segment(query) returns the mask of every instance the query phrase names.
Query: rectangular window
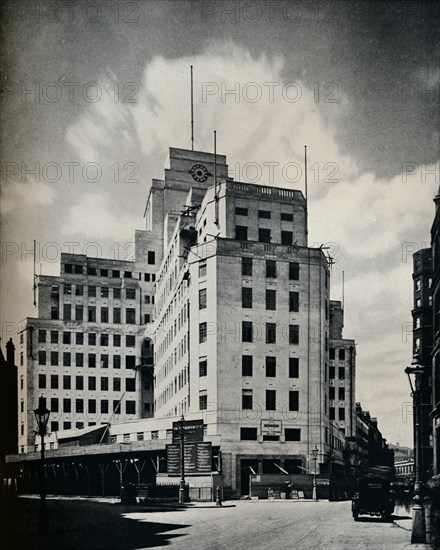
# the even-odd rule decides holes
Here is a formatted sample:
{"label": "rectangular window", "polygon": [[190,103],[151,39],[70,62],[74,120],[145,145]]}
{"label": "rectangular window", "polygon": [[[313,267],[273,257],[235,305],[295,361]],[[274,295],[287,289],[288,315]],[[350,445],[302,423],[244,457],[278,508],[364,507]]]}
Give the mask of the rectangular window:
{"label": "rectangular window", "polygon": [[340,421],[344,421],[345,419],[345,408],[341,407],[340,406],[338,413],[339,419]]}
{"label": "rectangular window", "polygon": [[114,288],[113,291],[113,298],[116,299],[120,299],[121,297],[121,289],[119,288]]}
{"label": "rectangular window", "polygon": [[248,208],[239,207],[235,207],[235,215],[246,216],[248,216]]}
{"label": "rectangular window", "polygon": [[242,308],[252,308],[253,304],[252,295],[252,288],[244,287],[242,287]]}
{"label": "rectangular window", "polygon": [[46,387],[46,375],[44,374],[39,374],[38,377],[38,385],[39,389],[45,389]]}
{"label": "rectangular window", "polygon": [[100,345],[103,346],[108,346],[109,344],[109,335],[107,334],[101,334],[100,337]]}
{"label": "rectangular window", "polygon": [[134,308],[126,308],[126,323],[129,324],[135,324],[136,320],[135,321],[136,311]]}
{"label": "rectangular window", "polygon": [[108,391],[108,377],[101,377],[101,391]]}
{"label": "rectangular window", "polygon": [[71,353],[69,352],[64,352],[63,355],[63,366],[70,367],[71,365]]}
{"label": "rectangular window", "polygon": [[51,398],[50,405],[50,407],[51,413],[55,413],[59,411],[59,402],[58,398]]}
{"label": "rectangular window", "polygon": [[89,376],[88,379],[88,390],[91,391],[95,391],[96,389],[96,377],[92,376]]}
{"label": "rectangular window", "polygon": [[343,367],[339,367],[338,371],[338,375],[340,380],[345,379],[345,368]]}
{"label": "rectangular window", "polygon": [[252,376],[253,374],[253,356],[249,355],[242,355],[242,376]]}
{"label": "rectangular window", "polygon": [[103,323],[108,323],[109,321],[108,307],[101,307],[101,315],[100,315],[102,324]]}
{"label": "rectangular window", "polygon": [[276,343],[276,323],[266,323],[266,342],[267,344],[271,344]]}
{"label": "rectangular window", "polygon": [[207,267],[206,263],[200,263],[199,266],[199,278],[203,278],[206,277],[207,271]]}
{"label": "rectangular window", "polygon": [[155,252],[153,251],[148,251],[148,252],[147,258],[148,264],[153,265],[155,264]]}
{"label": "rectangular window", "polygon": [[88,402],[88,412],[91,414],[96,414],[96,400],[94,399],[89,399]]}
{"label": "rectangular window", "polygon": [[118,369],[122,368],[121,367],[121,356],[119,355],[114,355],[113,358],[113,368]]}
{"label": "rectangular window", "polygon": [[88,309],[88,321],[91,322],[96,322],[96,307],[94,306],[89,306]]}
{"label": "rectangular window", "polygon": [[58,366],[58,352],[51,352],[51,366]]}
{"label": "rectangular window", "polygon": [[266,310],[276,310],[276,290],[266,289]]}
{"label": "rectangular window", "polygon": [[242,276],[252,276],[253,272],[253,263],[252,258],[244,257],[242,257]]}
{"label": "rectangular window", "polygon": [[329,369],[329,379],[335,379],[335,368],[334,366],[330,366]]}
{"label": "rectangular window", "polygon": [[335,388],[334,386],[330,386],[329,391],[329,398],[330,400],[334,400],[335,398]]}
{"label": "rectangular window", "polygon": [[199,360],[199,377],[202,377],[207,376],[207,359],[202,359],[204,360]]}
{"label": "rectangular window", "polygon": [[63,344],[70,344],[71,342],[71,333],[69,332],[63,332],[62,341]]}
{"label": "rectangular window", "polygon": [[284,213],[282,212],[280,216],[282,221],[293,221],[293,214],[291,213]]}
{"label": "rectangular window", "polygon": [[66,320],[71,320],[71,304],[64,304],[63,313],[63,319]]}
{"label": "rectangular window", "polygon": [[253,406],[253,391],[250,389],[243,389],[242,392],[242,409],[245,410],[252,410]]}
{"label": "rectangular window", "polygon": [[73,273],[73,265],[71,264],[64,264],[64,272],[67,273]]}
{"label": "rectangular window", "polygon": [[82,274],[83,272],[83,266],[81,265],[76,265],[75,264],[74,269],[75,274]]}
{"label": "rectangular window", "polygon": [[299,392],[297,391],[289,391],[289,411],[299,411]]}
{"label": "rectangular window", "polygon": [[203,394],[199,395],[199,410],[207,410],[207,396],[206,394]]}
{"label": "rectangular window", "polygon": [[207,306],[207,289],[205,288],[199,290],[199,309],[205,309]]}
{"label": "rectangular window", "polygon": [[88,344],[91,346],[95,346],[96,344],[96,333],[89,333],[88,336]]}
{"label": "rectangular window", "polygon": [[199,324],[199,343],[202,343],[207,341],[207,323],[205,322]]}
{"label": "rectangular window", "polygon": [[103,277],[107,277],[108,275],[108,269],[100,269],[100,276]]}
{"label": "rectangular window", "polygon": [[84,362],[84,358],[83,353],[76,353],[75,357],[76,361],[76,367],[83,367]]}
{"label": "rectangular window", "polygon": [[104,414],[108,414],[109,408],[108,404],[108,400],[107,399],[103,399],[102,401],[101,399],[101,413]]}
{"label": "rectangular window", "polygon": [[96,354],[88,354],[88,367],[91,368],[96,368]]}
{"label": "rectangular window", "polygon": [[240,440],[245,440],[243,441],[251,440],[256,441],[257,439],[257,428],[252,428],[247,427],[243,428],[240,428]]}
{"label": "rectangular window", "polygon": [[75,320],[79,321],[83,321],[84,312],[83,310],[83,306],[81,305],[75,305]]}
{"label": "rectangular window", "polygon": [[118,376],[118,378],[113,378],[113,391],[120,391],[121,389],[121,380]]}
{"label": "rectangular window", "polygon": [[285,431],[285,441],[301,441],[301,431],[300,429],[292,428],[286,428]]}
{"label": "rectangular window", "polygon": [[259,228],[258,233],[258,238],[259,242],[266,243],[270,243],[271,241],[271,230],[267,228]]}
{"label": "rectangular window", "polygon": [[289,344],[295,344],[295,345],[299,344],[299,325],[289,325]]}
{"label": "rectangular window", "polygon": [[75,404],[76,413],[83,413],[84,411],[84,404],[83,399],[76,399]]}
{"label": "rectangular window", "polygon": [[134,288],[127,288],[126,291],[126,299],[136,299],[136,289]]}
{"label": "rectangular window", "polygon": [[121,405],[120,400],[113,400],[113,412],[116,414],[120,414],[121,409]]}
{"label": "rectangular window", "polygon": [[329,420],[335,420],[335,409],[334,407],[330,407],[329,410]]}
{"label": "rectangular window", "polygon": [[134,348],[136,344],[136,339],[135,335],[127,335],[126,338],[126,347],[130,347]]}
{"label": "rectangular window", "polygon": [[133,416],[136,412],[136,406],[135,401],[131,400],[127,400],[126,403],[126,414],[133,414]]}
{"label": "rectangular window", "polygon": [[270,356],[266,356],[266,377],[276,377],[276,357]]}
{"label": "rectangular window", "polygon": [[266,278],[276,278],[277,276],[276,261],[274,260],[266,260]]}
{"label": "rectangular window", "polygon": [[292,246],[293,242],[293,232],[289,231],[281,231],[281,244],[284,245]]}
{"label": "rectangular window", "polygon": [[266,390],[266,410],[276,410],[276,391],[274,390]]}
{"label": "rectangular window", "polygon": [[248,227],[246,226],[236,225],[235,228],[235,236],[236,240],[245,241],[249,240],[248,239]]}
{"label": "rectangular window", "polygon": [[104,298],[108,298],[109,296],[109,287],[104,286],[102,287],[101,288],[101,297]]}
{"label": "rectangular window", "polygon": [[108,354],[101,354],[100,358],[100,362],[101,368],[108,368],[109,364],[109,358]]}
{"label": "rectangular window", "polygon": [[116,334],[114,335],[113,336],[113,346],[116,347],[120,347],[121,345],[121,335]]}
{"label": "rectangular window", "polygon": [[71,388],[71,376],[67,375],[64,375],[63,378],[63,389],[66,390],[70,390]]}
{"label": "rectangular window", "polygon": [[53,344],[57,344],[59,336],[58,335],[58,331],[50,331],[50,343]]}
{"label": "rectangular window", "polygon": [[335,358],[335,348],[330,347],[329,352],[329,356],[330,360],[334,360]]}
{"label": "rectangular window", "polygon": [[299,359],[297,358],[290,357],[289,360],[289,378],[299,378]]}
{"label": "rectangular window", "polygon": [[83,390],[84,388],[84,380],[83,376],[76,376],[75,382],[76,388],[76,390]]}
{"label": "rectangular window", "polygon": [[124,271],[124,278],[132,278],[132,272],[128,271]]}
{"label": "rectangular window", "polygon": [[300,266],[301,265],[297,262],[289,262],[289,280],[299,280]]}
{"label": "rectangular window", "polygon": [[289,292],[289,311],[292,312],[299,312],[299,293],[297,292]]}
{"label": "rectangular window", "polygon": [[81,285],[75,285],[75,295],[78,296],[83,296],[83,286]]}
{"label": "rectangular window", "polygon": [[339,350],[339,360],[345,360],[345,349],[341,348]]}
{"label": "rectangular window", "polygon": [[271,212],[266,210],[258,210],[258,218],[266,219],[270,219],[271,217]]}
{"label": "rectangular window", "polygon": [[38,333],[38,342],[41,343],[45,343],[46,341],[46,331],[44,330],[39,330]]}
{"label": "rectangular window", "polygon": [[66,295],[71,295],[72,293],[72,285],[70,284],[65,283],[63,286],[63,294]]}
{"label": "rectangular window", "polygon": [[70,413],[71,411],[71,400],[68,398],[64,398],[63,401],[63,412],[66,413]]}
{"label": "rectangular window", "polygon": [[242,321],[242,341],[245,342],[252,342],[253,340],[253,327],[252,322],[248,321]]}
{"label": "rectangular window", "polygon": [[339,399],[340,400],[344,401],[345,399],[345,388],[343,387],[339,387],[338,391],[338,395]]}
{"label": "rectangular window", "polygon": [[41,365],[46,365],[46,352],[44,351],[39,351],[38,354],[38,364]]}
{"label": "rectangular window", "polygon": [[78,332],[77,334],[76,332],[76,345],[83,345],[84,341],[84,334],[82,332]]}
{"label": "rectangular window", "polygon": [[136,387],[135,378],[127,378],[125,381],[125,388],[127,392],[132,392],[136,391]]}
{"label": "rectangular window", "polygon": [[121,322],[121,309],[119,308],[113,308],[113,323],[116,324],[120,324]]}
{"label": "rectangular window", "polygon": [[51,309],[51,319],[53,320],[57,320],[59,317],[59,310],[58,306],[52,306]]}

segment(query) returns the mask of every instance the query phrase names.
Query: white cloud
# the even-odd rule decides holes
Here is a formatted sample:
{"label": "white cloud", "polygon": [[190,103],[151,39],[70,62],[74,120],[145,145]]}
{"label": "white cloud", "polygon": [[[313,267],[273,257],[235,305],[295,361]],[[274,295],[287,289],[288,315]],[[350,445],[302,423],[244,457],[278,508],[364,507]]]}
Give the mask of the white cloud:
{"label": "white cloud", "polygon": [[21,183],[14,180],[5,184],[4,189],[2,192],[1,207],[2,214],[11,213],[18,209],[34,207],[48,206],[54,202],[55,196],[55,191],[53,187],[42,182],[32,182]]}

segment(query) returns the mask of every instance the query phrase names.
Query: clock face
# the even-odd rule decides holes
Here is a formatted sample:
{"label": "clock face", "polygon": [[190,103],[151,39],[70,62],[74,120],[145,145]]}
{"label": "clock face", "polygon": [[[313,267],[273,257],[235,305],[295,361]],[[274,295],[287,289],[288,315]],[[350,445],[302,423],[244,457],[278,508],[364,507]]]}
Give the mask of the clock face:
{"label": "clock face", "polygon": [[205,182],[207,179],[209,174],[207,168],[203,165],[199,164],[196,164],[191,168],[190,172],[194,180],[200,182]]}

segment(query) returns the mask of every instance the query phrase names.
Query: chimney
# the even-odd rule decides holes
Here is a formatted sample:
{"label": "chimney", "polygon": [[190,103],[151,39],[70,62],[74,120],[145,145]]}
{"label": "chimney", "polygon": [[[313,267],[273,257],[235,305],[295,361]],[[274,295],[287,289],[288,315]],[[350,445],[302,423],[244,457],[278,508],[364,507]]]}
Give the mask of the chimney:
{"label": "chimney", "polygon": [[6,359],[8,366],[14,366],[15,364],[15,347],[12,341],[11,337],[8,342],[6,344]]}

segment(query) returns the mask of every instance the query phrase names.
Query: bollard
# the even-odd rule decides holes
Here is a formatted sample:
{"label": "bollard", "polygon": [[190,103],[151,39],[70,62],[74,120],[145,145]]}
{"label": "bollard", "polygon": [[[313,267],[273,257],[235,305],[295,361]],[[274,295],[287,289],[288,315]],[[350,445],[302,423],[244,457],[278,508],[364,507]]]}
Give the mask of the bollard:
{"label": "bollard", "polygon": [[221,493],[221,489],[219,485],[216,488],[216,506],[222,506]]}

